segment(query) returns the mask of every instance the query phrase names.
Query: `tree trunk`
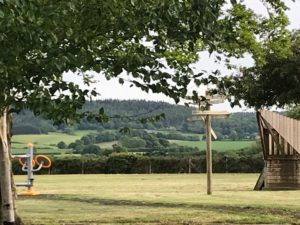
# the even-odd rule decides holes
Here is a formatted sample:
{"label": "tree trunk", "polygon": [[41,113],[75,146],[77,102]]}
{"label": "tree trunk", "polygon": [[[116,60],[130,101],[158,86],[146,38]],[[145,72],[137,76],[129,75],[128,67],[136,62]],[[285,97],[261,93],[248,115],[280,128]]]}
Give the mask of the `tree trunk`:
{"label": "tree trunk", "polygon": [[5,112],[4,112],[0,118],[0,198],[1,202],[0,217],[1,224],[6,225],[17,225],[22,224],[21,220],[17,217],[16,212],[15,204],[16,190],[13,180],[12,176],[11,161],[11,116]]}

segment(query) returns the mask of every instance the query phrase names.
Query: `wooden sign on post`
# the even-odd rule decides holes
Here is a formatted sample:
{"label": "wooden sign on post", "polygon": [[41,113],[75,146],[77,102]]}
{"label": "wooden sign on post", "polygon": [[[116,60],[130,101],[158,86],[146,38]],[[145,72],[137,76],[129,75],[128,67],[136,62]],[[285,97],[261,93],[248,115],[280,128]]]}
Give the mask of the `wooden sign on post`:
{"label": "wooden sign on post", "polygon": [[226,111],[214,111],[210,110],[210,105],[215,104],[223,103],[225,101],[225,97],[223,96],[205,96],[206,99],[208,103],[208,107],[204,110],[198,110],[193,112],[190,121],[204,120],[205,121],[206,131],[206,158],[207,180],[207,194],[210,195],[212,194],[212,154],[211,141],[211,137],[212,135],[216,138],[215,132],[213,131],[211,127],[211,123],[212,117],[227,118],[230,114],[230,113]]}

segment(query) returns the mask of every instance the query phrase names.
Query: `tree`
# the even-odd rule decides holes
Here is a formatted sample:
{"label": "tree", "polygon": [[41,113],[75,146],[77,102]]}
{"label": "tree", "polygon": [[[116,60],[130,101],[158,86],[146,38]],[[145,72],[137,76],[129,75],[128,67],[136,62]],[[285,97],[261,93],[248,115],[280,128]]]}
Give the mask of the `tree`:
{"label": "tree", "polygon": [[66,143],[63,141],[59,141],[61,142],[57,143],[57,147],[60,149],[66,149],[67,147]]}
{"label": "tree", "polygon": [[[283,107],[300,104],[300,88],[299,90],[300,82],[300,31],[299,30],[286,35],[291,39],[291,43],[288,54],[282,56],[275,53],[277,52],[270,52],[265,56],[266,63],[260,66],[256,65],[249,68],[241,68],[241,76],[232,76],[221,82],[219,87],[223,88],[224,92],[228,95],[234,96],[236,102],[243,100],[245,101],[246,105],[258,108],[273,106]],[[296,112],[296,107],[291,114],[295,116],[293,112]]]}
{"label": "tree", "polygon": [[122,136],[119,140],[120,145],[125,147],[128,148],[145,148],[146,145],[146,141],[139,137],[132,137],[126,136]]}
{"label": "tree", "polygon": [[[241,2],[231,1],[232,6],[225,12],[223,12],[225,1],[221,0],[207,1],[191,0],[193,1],[157,0],[146,1],[128,0],[109,1],[99,0],[58,1],[42,0],[15,1],[1,0],[0,5],[0,101],[0,172],[2,206],[0,219],[3,224],[14,224],[16,220],[15,205],[13,200],[10,158],[10,136],[11,124],[10,113],[30,108],[36,115],[42,115],[56,123],[78,121],[82,118],[103,122],[108,121],[109,117],[102,108],[97,113],[80,110],[87,99],[97,95],[95,90],[82,90],[78,85],[63,80],[63,73],[69,70],[82,77],[83,82],[89,86],[93,80],[88,71],[95,71],[108,79],[119,77],[120,84],[127,81],[147,92],[162,93],[171,97],[177,102],[187,95],[188,85],[193,82],[199,85],[215,79],[212,74],[205,79],[201,79],[202,72],[195,75],[190,65],[198,59],[198,52],[207,50],[211,53],[215,52],[217,60],[221,59],[218,54],[222,52],[224,58],[241,56],[246,52],[250,52],[259,65],[264,62],[265,50],[278,51],[275,47],[281,44],[282,52],[285,48],[284,35],[284,27],[287,23],[283,14],[285,7],[281,1],[266,0],[271,14],[269,18],[258,17]],[[196,90],[193,94],[193,100],[199,99]],[[124,79],[123,72],[129,74],[128,78]],[[272,34],[272,40],[267,38]]]}
{"label": "tree", "polygon": [[84,145],[89,145],[94,143],[93,139],[95,139],[90,135],[85,135],[87,136],[84,136],[81,138],[81,142],[82,141]]}
{"label": "tree", "polygon": [[159,141],[160,145],[161,145],[166,148],[169,147],[170,147],[170,143],[169,140],[163,138],[159,138]]}
{"label": "tree", "polygon": [[101,153],[101,149],[98,145],[90,144],[91,145],[87,145],[83,148],[82,153],[83,154],[96,154],[96,155]]}
{"label": "tree", "polygon": [[290,106],[288,109],[287,116],[291,117],[292,118],[300,120],[300,105],[296,105],[294,106]]}
{"label": "tree", "polygon": [[40,134],[42,133],[39,127],[34,126],[30,124],[22,124],[24,125],[14,126],[12,132],[14,134]]}
{"label": "tree", "polygon": [[238,140],[239,137],[238,136],[237,132],[234,130],[230,132],[229,137],[230,140],[234,141]]}
{"label": "tree", "polygon": [[217,137],[216,141],[217,140],[220,141],[224,139],[224,138],[223,134],[217,131],[215,133]]}

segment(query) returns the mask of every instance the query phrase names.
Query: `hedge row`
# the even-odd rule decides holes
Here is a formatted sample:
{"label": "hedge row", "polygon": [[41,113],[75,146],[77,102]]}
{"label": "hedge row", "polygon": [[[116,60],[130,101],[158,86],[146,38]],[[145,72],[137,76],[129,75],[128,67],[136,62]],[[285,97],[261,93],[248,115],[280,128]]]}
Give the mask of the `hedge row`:
{"label": "hedge row", "polygon": [[[49,169],[43,169],[36,173],[43,174],[97,174],[102,173],[109,174],[124,173],[128,174],[161,173],[199,173],[206,172],[206,164],[205,155],[186,157],[178,156],[150,157],[138,155],[121,153],[122,154],[113,154],[108,157],[91,156],[71,157],[62,157],[52,158],[52,167]],[[260,154],[245,156],[238,156],[234,154],[229,156],[223,155],[218,155],[213,158],[213,171],[221,173],[226,172],[261,172],[264,163]],[[17,160],[14,160],[12,165],[14,174],[24,174]]]}

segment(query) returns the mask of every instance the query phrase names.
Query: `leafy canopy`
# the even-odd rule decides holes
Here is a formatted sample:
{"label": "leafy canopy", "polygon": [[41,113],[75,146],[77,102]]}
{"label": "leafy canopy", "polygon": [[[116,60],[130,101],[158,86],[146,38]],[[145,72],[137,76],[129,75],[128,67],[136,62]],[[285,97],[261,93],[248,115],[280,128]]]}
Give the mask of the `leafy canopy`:
{"label": "leafy canopy", "polygon": [[[0,108],[2,112],[8,106],[12,112],[25,108],[31,109],[36,114],[42,114],[56,122],[60,122],[95,116],[100,121],[108,120],[103,109],[97,115],[87,112],[78,111],[89,97],[98,95],[95,91],[81,90],[78,85],[63,80],[63,72],[71,71],[82,77],[85,83],[89,84],[94,80],[87,72],[95,71],[108,79],[120,76],[124,71],[129,75],[127,81],[147,92],[162,93],[172,98],[177,102],[182,98],[186,97],[188,85],[193,82],[197,85],[215,80],[213,75],[207,74],[208,79],[201,79],[202,73],[195,75],[189,65],[198,60],[198,52],[205,51],[217,54],[217,59],[221,61],[220,52],[224,58],[241,56],[248,51],[259,65],[265,64],[267,53],[273,52],[284,56],[288,40],[285,28],[288,22],[284,14],[285,7],[282,1],[265,0],[269,13],[268,17],[257,16],[254,12],[247,8],[243,2],[231,0],[230,4],[223,0],[213,0],[209,1],[195,0],[79,0],[72,1],[64,0],[57,1],[47,0],[0,0]],[[125,82],[123,76],[118,79],[121,84]],[[197,98],[196,90],[193,97]]]}
{"label": "leafy canopy", "polygon": [[[271,106],[275,105],[280,107],[289,106],[300,104],[300,31],[294,31],[289,36],[291,40],[291,45],[289,49],[289,53],[284,57],[279,56],[274,52],[270,52],[265,56],[266,62],[263,66],[256,66],[249,68],[242,68],[242,76],[234,76],[227,79],[221,84],[227,94],[235,96],[236,100],[244,99],[247,105],[259,108],[263,106]],[[296,113],[297,109],[291,111],[291,115]]]}

